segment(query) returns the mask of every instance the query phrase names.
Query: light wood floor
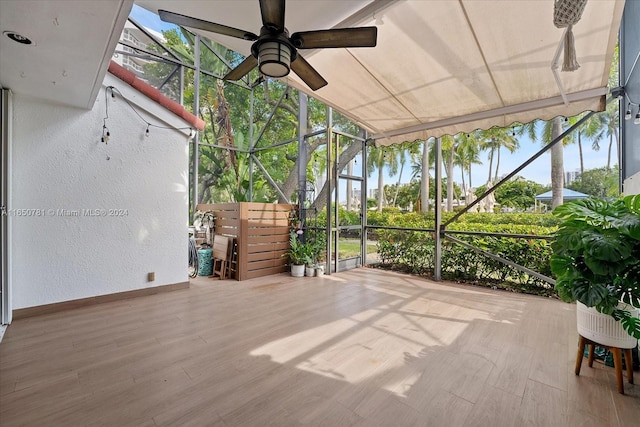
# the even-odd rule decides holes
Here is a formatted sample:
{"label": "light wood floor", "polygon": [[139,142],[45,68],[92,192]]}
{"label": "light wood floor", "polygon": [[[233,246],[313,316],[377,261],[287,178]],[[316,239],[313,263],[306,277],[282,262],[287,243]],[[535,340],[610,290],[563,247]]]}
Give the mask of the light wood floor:
{"label": "light wood floor", "polygon": [[575,307],[560,301],[450,284],[438,284],[418,278],[372,269],[360,269],[323,278],[293,278],[283,275],[243,282],[196,279],[190,289],[94,306],[17,321],[9,327],[0,346],[0,424],[4,426],[295,426],[300,425],[335,426],[640,426],[640,385],[625,384],[626,395],[617,394],[613,369],[597,363],[592,370],[584,364],[580,377],[573,375],[576,348]]}

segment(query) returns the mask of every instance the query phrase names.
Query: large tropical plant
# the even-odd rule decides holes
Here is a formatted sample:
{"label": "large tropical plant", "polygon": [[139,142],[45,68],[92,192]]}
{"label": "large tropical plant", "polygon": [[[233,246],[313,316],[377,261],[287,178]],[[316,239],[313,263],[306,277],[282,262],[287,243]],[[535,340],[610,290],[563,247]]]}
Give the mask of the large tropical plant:
{"label": "large tropical plant", "polygon": [[555,287],[560,297],[567,302],[579,301],[589,307],[595,307],[599,312],[610,315],[621,322],[626,331],[633,336],[640,339],[640,319],[632,317],[630,313],[619,306],[619,301],[640,309],[640,195],[633,195],[611,202],[604,199],[586,199],[565,204],[555,209],[553,213],[563,221],[555,236],[555,240],[552,245],[551,269],[557,278]]}

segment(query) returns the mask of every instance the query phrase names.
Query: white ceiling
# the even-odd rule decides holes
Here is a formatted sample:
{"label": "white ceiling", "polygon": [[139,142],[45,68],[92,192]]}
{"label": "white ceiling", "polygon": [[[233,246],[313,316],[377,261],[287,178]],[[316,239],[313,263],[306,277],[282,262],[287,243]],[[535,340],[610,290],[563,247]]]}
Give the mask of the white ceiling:
{"label": "white ceiling", "polygon": [[[55,0],[0,0],[0,86],[21,94],[81,108],[91,108],[102,82],[112,55],[127,17],[133,4],[133,0],[92,1],[88,2]],[[10,40],[4,33],[8,31],[16,32],[32,40],[33,44],[23,45]]]}
{"label": "white ceiling", "polygon": [[[378,46],[374,48],[307,50],[300,52],[330,83],[313,93],[293,74],[285,78],[288,83],[333,106],[369,130],[383,144],[481,128],[561,115],[571,115],[587,109],[600,109],[624,4],[624,0],[589,0],[581,20],[574,28],[579,71],[559,73],[566,95],[565,105],[550,67],[563,31],[553,26],[553,0],[476,0],[342,1],[288,0],[285,21],[290,32],[349,26],[378,25]],[[34,40],[35,46],[22,46],[0,36],[0,85],[16,92],[86,108],[92,105],[133,0],[90,1],[36,0],[0,0],[0,31],[17,31]],[[164,9],[258,33],[261,25],[258,0],[138,0],[137,4],[151,10]],[[250,42],[203,32],[206,36],[244,54],[249,54]]]}

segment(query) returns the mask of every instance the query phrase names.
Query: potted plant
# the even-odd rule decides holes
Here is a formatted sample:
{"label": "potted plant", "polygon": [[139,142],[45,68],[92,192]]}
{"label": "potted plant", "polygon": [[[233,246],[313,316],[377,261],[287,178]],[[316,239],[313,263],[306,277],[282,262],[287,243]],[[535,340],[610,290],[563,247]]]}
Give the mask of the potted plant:
{"label": "potted plant", "polygon": [[300,241],[296,232],[292,230],[290,233],[290,248],[287,255],[291,263],[291,275],[295,277],[300,277],[304,276],[305,268],[305,264],[309,261],[308,250],[308,245]]}
{"label": "potted plant", "polygon": [[211,231],[215,226],[215,215],[213,211],[209,210],[205,211],[197,210],[194,216],[194,226],[196,229],[205,228],[205,238],[206,246],[212,247],[212,235]]}
{"label": "potted plant", "polygon": [[555,240],[552,244],[551,268],[557,279],[555,288],[562,299],[568,302],[576,301],[620,322],[625,331],[634,338],[640,339],[640,320],[637,315],[640,304],[640,195],[634,195],[613,201],[591,198],[568,203],[556,208],[552,214],[563,220],[555,236]]}

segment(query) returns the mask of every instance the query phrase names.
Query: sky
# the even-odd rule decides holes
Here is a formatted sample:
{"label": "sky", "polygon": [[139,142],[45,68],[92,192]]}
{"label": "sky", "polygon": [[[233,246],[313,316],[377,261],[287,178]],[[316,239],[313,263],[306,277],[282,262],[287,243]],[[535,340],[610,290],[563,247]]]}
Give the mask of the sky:
{"label": "sky", "polygon": [[164,22],[159,17],[159,16],[140,7],[134,4],[130,15],[135,21],[144,27],[150,28],[159,32],[164,30],[168,30],[176,27],[176,25]]}
{"label": "sky", "polygon": [[[501,154],[499,175],[508,174],[542,148],[542,143],[531,141],[527,136],[519,136],[520,148],[517,152],[511,154],[504,150]],[[551,181],[550,154],[546,152],[517,175],[547,186]],[[592,169],[606,166],[607,158],[608,140],[600,141],[600,151],[594,151],[590,140],[583,138],[583,153],[585,169]],[[159,31],[175,28],[175,25],[163,22],[158,16],[134,4],[131,13],[131,17],[143,26]],[[472,169],[472,184],[476,187],[487,182],[489,162],[488,152],[484,152],[479,156],[484,165],[474,165]],[[576,171],[580,169],[579,151],[576,143],[564,147],[564,166],[565,172]],[[400,183],[409,183],[411,175],[411,166],[406,164]],[[398,174],[392,176],[385,170],[385,184],[395,184],[398,180]],[[369,188],[377,188],[377,175],[375,171],[369,180]],[[460,171],[457,167],[454,171],[454,181],[461,185]],[[611,165],[617,164],[617,152],[614,141]],[[361,175],[360,165],[356,165],[354,169],[354,175]]]}

